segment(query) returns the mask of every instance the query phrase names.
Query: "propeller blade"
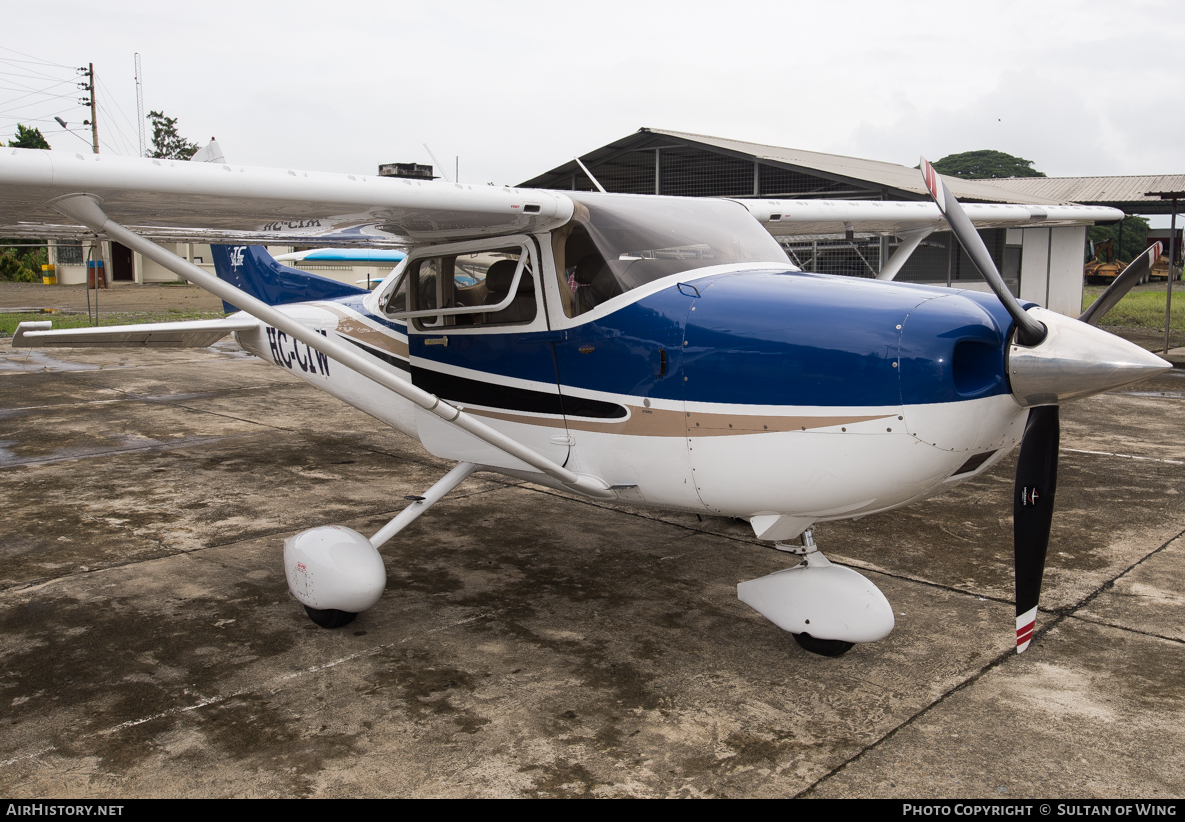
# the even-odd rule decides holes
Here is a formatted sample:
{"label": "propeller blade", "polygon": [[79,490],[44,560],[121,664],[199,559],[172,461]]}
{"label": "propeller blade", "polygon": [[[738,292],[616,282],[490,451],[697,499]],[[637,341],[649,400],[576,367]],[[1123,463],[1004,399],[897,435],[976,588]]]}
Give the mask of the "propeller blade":
{"label": "propeller blade", "polygon": [[1152,266],[1161,253],[1162,248],[1161,243],[1156,242],[1129,264],[1103,293],[1078,319],[1094,326],[1110,310],[1150,271]]}
{"label": "propeller blade", "polygon": [[1023,437],[1016,472],[1014,506],[1014,543],[1016,610],[1016,645],[1018,654],[1026,650],[1032,639],[1051,527],[1056,487],[1060,431],[1058,405],[1031,408]]}
{"label": "propeller blade", "polygon": [[1043,325],[1024,311],[1006,286],[980,236],[956,199],[950,192],[932,165],[923,156],[920,160],[920,168],[926,186],[962,246],[1013,319],[1017,326],[1016,342],[1025,346],[1037,345],[1046,337],[1046,330]]}

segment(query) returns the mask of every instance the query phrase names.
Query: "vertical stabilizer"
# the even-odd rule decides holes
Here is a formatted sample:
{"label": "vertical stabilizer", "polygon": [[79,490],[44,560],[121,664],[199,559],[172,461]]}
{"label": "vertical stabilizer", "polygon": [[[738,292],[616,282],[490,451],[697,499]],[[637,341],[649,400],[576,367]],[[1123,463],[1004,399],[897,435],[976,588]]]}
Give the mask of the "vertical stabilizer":
{"label": "vertical stabilizer", "polygon": [[[369,293],[366,289],[346,284],[324,277],[282,265],[274,260],[264,247],[247,245],[228,246],[212,245],[211,250],[217,276],[269,305],[279,305],[297,302],[334,299],[352,295]],[[238,309],[224,301],[224,310],[230,314]]]}

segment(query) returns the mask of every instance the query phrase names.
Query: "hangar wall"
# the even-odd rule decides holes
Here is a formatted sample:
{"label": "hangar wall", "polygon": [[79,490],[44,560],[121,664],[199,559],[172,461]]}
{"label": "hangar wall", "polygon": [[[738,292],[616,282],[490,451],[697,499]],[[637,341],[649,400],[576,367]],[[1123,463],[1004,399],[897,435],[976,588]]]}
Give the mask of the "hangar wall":
{"label": "hangar wall", "polygon": [[[522,187],[582,191],[595,190],[590,173],[610,192],[686,196],[929,201],[918,170],[897,164],[669,130],[646,128],[582,155],[581,166],[573,160],[521,183]],[[1036,230],[993,229],[980,232],[1006,284],[1015,295],[1074,317],[1081,313],[1082,279],[1085,256],[1085,229],[1080,227]],[[900,244],[899,238],[857,233],[853,236],[804,236],[781,238],[793,262],[808,270],[837,275],[874,277]],[[898,274],[896,280],[988,291],[985,281],[949,232],[936,232],[925,239]],[[1003,188],[990,181],[947,177],[943,179],[962,202],[1002,202],[1040,206],[1066,201]]]}
{"label": "hangar wall", "polygon": [[[1007,286],[1017,297],[1072,317],[1080,315],[1083,289],[1082,270],[1084,259],[1086,227],[981,230],[980,234]],[[875,235],[857,235],[851,240],[828,237],[790,237],[781,239],[791,260],[806,270],[849,276],[873,278],[900,244],[896,237],[884,241]],[[950,232],[935,232],[920,245],[896,277],[896,281],[945,286],[988,292],[990,288]]]}

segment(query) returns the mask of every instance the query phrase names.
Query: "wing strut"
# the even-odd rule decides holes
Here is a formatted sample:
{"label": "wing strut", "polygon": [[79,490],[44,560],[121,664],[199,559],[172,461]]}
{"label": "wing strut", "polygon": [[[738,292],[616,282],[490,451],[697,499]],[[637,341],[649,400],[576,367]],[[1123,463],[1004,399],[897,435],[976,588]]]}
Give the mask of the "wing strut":
{"label": "wing strut", "polygon": [[55,208],[68,217],[131,248],[187,280],[348,367],[422,408],[580,493],[597,498],[612,499],[617,497],[605,481],[592,475],[574,473],[540,455],[445,401],[389,373],[366,357],[327,337],[321,335],[285,314],[109,219],[95,199],[87,195],[78,194],[61,198],[53,203]]}
{"label": "wing strut", "polygon": [[933,229],[928,228],[909,232],[903,232],[899,235],[902,241],[897,250],[889,259],[878,275],[876,279],[887,280],[893,280],[897,274],[920,244],[925,239],[932,233]]}

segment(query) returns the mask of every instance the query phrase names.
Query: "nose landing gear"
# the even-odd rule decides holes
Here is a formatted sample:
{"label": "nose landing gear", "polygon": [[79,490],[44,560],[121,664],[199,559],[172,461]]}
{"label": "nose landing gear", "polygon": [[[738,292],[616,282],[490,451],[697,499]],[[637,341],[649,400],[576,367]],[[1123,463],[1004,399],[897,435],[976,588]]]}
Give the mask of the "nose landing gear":
{"label": "nose landing gear", "polygon": [[830,657],[840,656],[858,643],[875,641],[886,637],[895,625],[892,609],[882,592],[868,579],[852,569],[832,564],[817,549],[810,529],[802,533],[802,545],[775,543],[776,549],[803,556],[800,565],[738,584],[738,598],[783,629],[791,633],[800,647],[812,653]]}

